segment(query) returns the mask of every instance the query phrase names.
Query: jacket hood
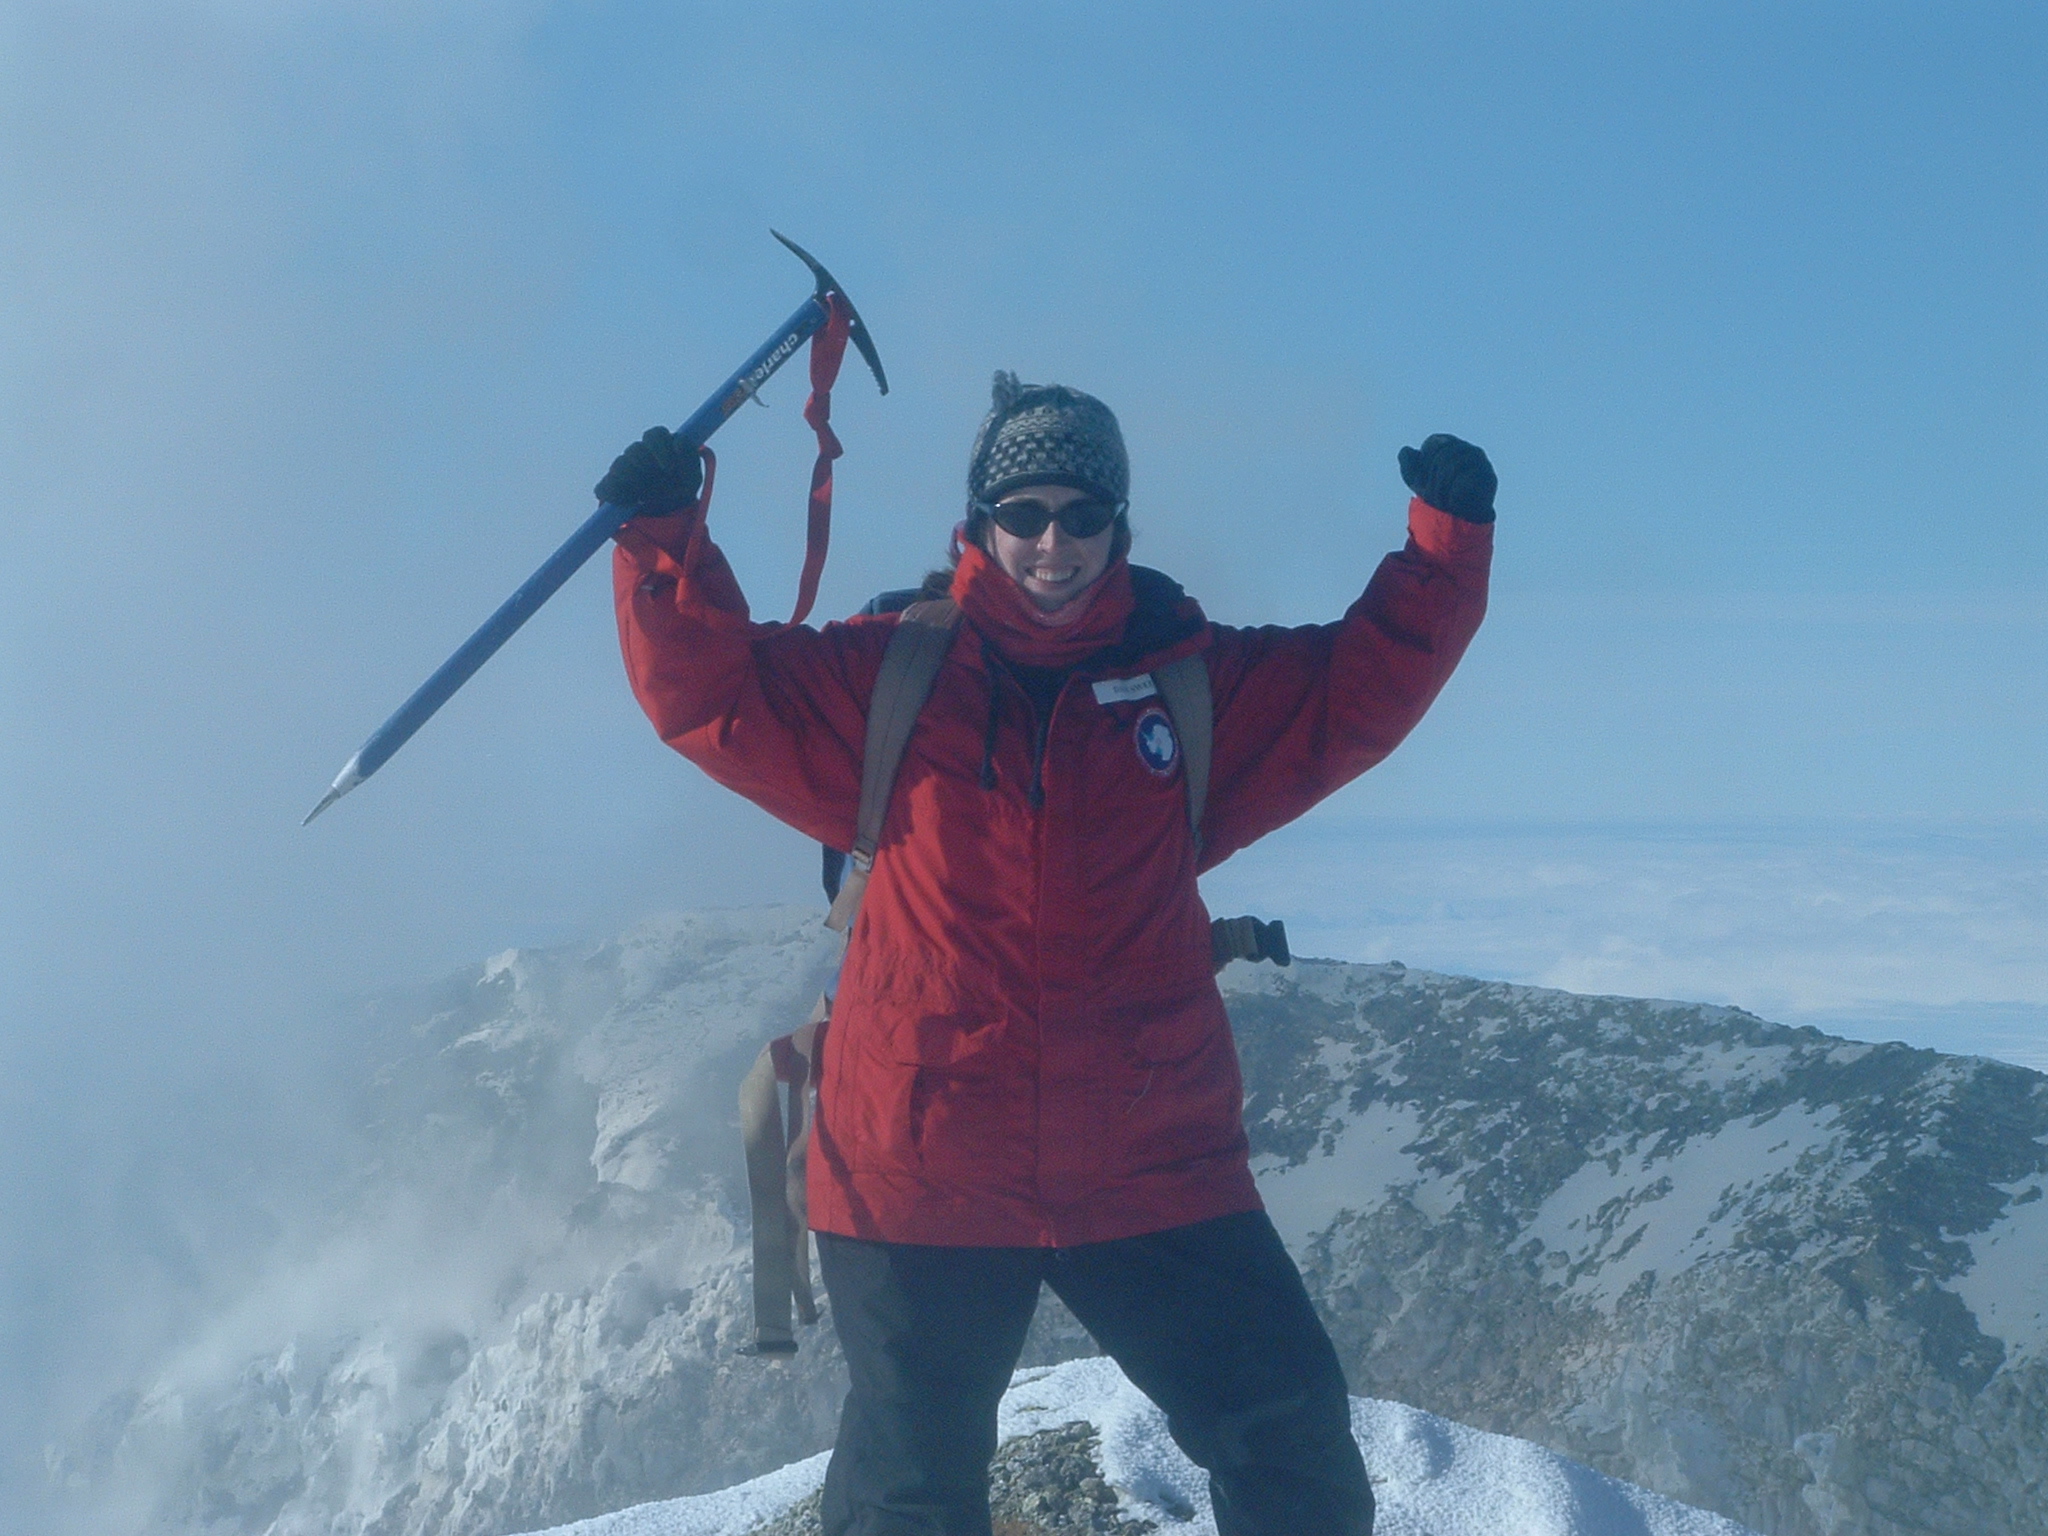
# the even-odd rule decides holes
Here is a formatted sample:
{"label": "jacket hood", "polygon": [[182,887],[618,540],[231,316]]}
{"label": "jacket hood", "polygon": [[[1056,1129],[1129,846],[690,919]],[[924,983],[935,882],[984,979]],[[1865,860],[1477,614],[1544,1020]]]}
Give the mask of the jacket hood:
{"label": "jacket hood", "polygon": [[1087,659],[1084,664],[1091,670],[1149,670],[1205,648],[1209,643],[1209,624],[1199,604],[1173,579],[1152,568],[1130,565],[1133,605],[1121,639]]}

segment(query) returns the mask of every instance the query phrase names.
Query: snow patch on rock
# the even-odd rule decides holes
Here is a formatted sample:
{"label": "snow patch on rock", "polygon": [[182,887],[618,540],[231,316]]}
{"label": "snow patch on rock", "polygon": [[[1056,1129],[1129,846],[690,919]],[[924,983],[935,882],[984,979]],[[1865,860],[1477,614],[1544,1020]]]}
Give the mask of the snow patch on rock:
{"label": "snow patch on rock", "polygon": [[2008,1363],[2048,1356],[2048,1187],[2048,1180],[2033,1178],[2004,1188],[2012,1198],[2005,1215],[1986,1232],[1970,1238],[1973,1266],[1949,1284],[1985,1331],[2008,1346]]}
{"label": "snow patch on rock", "polygon": [[1777,1178],[1805,1157],[1833,1149],[1836,1112],[1797,1107],[1747,1121],[1733,1121],[1707,1134],[1689,1138],[1675,1153],[1622,1155],[1591,1147],[1588,1161],[1545,1201],[1522,1235],[1541,1242],[1546,1253],[1565,1255],[1567,1284],[1609,1309],[1645,1274],[1673,1275],[1726,1249],[1735,1232]]}
{"label": "snow patch on rock", "polygon": [[[1284,1241],[1294,1248],[1344,1214],[1363,1215],[1376,1208],[1396,1191],[1419,1193],[1424,1185],[1436,1186],[1410,1148],[1420,1132],[1420,1117],[1411,1106],[1378,1103],[1351,1118],[1327,1145],[1294,1166],[1274,1154],[1254,1160],[1253,1170],[1268,1211]],[[1456,1203],[1456,1192],[1431,1188],[1432,1203],[1440,1207]]]}

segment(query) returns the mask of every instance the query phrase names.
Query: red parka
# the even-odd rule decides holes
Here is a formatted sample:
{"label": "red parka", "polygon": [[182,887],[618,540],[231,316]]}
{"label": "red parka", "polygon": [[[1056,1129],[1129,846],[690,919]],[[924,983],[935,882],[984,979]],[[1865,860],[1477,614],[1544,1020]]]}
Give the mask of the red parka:
{"label": "red parka", "polygon": [[[1215,980],[1197,874],[1298,815],[1388,754],[1423,715],[1482,619],[1493,532],[1414,501],[1406,549],[1388,556],[1340,623],[1290,629],[1213,626],[1172,581],[1116,561],[1074,625],[1051,631],[1034,624],[1021,591],[979,549],[967,549],[953,587],[965,615],[906,751],[827,1029],[808,1175],[809,1220],[819,1231],[912,1244],[1062,1246],[1116,1239],[1259,1207],[1248,1161],[1236,1051]],[[814,839],[844,850],[853,840],[867,708],[895,615],[804,628],[754,623],[730,569],[693,514],[630,523],[615,554],[615,597],[624,659],[635,692],[662,738],[717,779]],[[1206,654],[1215,704],[1211,786],[1198,857],[1170,719],[1142,680],[1157,665],[1197,650]],[[1025,684],[1030,668],[1074,667],[1042,722]]]}

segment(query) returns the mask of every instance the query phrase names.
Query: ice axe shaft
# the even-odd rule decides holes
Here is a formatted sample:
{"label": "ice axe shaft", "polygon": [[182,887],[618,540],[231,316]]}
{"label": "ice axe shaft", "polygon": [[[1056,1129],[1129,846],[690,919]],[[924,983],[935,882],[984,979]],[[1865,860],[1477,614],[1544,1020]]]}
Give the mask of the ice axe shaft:
{"label": "ice axe shaft", "polygon": [[[634,514],[636,509],[603,503],[353,754],[302,826],[378,771],[435,712]],[[882,394],[889,388],[871,337],[837,281],[810,255],[778,232],[770,231],[811,269],[816,281],[815,293],[700,406],[674,435],[691,450],[702,446],[831,316],[827,296],[834,296],[850,318],[848,336],[873,372]]]}

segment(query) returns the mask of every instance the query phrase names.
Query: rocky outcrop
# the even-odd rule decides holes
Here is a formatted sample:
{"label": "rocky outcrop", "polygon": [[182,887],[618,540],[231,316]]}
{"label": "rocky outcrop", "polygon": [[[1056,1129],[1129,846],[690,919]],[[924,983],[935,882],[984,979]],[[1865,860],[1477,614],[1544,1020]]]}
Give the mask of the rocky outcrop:
{"label": "rocky outcrop", "polygon": [[[1154,1521],[1125,1515],[1116,1490],[1104,1478],[1100,1464],[1100,1436],[1091,1424],[1077,1422],[1008,1441],[999,1448],[990,1467],[989,1505],[994,1536],[1148,1536],[1159,1528]],[[820,1495],[814,1493],[776,1520],[758,1527],[752,1536],[821,1536]]]}

